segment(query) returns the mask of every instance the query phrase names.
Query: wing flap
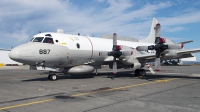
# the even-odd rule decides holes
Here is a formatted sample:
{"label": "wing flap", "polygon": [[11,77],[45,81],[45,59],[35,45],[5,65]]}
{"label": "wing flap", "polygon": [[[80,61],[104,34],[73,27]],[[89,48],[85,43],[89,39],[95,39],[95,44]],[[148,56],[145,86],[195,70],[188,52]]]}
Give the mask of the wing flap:
{"label": "wing flap", "polygon": [[146,60],[151,59],[155,59],[155,54],[143,54],[141,55],[136,55],[135,58],[138,59],[148,59]]}

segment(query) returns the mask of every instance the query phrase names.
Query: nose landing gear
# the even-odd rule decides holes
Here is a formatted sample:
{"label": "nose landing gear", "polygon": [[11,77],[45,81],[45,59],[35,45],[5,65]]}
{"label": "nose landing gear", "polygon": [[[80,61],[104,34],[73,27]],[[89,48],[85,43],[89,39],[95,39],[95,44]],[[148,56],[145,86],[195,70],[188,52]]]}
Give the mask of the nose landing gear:
{"label": "nose landing gear", "polygon": [[55,73],[55,72],[50,71],[48,77],[49,80],[56,81],[58,79],[58,75],[56,74]]}

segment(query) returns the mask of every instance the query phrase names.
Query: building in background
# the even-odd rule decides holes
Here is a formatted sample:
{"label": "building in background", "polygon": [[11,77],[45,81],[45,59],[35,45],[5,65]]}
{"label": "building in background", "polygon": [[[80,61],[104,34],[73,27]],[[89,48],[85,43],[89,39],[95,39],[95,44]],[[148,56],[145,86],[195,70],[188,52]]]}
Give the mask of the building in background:
{"label": "building in background", "polygon": [[180,63],[182,65],[189,65],[196,64],[197,63],[196,59],[195,55],[194,57],[186,58],[179,59],[181,60]]}
{"label": "building in background", "polygon": [[0,49],[0,66],[12,66],[16,65],[14,66],[18,65],[22,65],[22,63],[19,63],[10,59],[9,56],[9,54],[10,50],[2,49]]}

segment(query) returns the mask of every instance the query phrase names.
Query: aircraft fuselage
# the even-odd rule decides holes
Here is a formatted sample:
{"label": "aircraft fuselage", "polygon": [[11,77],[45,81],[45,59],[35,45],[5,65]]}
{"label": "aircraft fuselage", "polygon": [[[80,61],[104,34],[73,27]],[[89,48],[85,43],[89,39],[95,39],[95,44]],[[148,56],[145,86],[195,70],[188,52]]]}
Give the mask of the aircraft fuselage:
{"label": "aircraft fuselage", "polygon": [[[36,64],[44,62],[46,66],[67,67],[74,66],[86,63],[91,63],[99,65],[101,65],[108,56],[100,56],[100,52],[111,51],[112,49],[112,39],[97,38],[85,36],[71,35],[67,34],[53,33],[41,33],[36,35],[35,35],[31,41],[31,42],[21,45],[15,48],[10,52],[10,56],[13,60],[31,65],[36,65]],[[122,45],[132,47],[130,48],[135,48],[140,45],[152,45],[149,43],[142,43],[118,40],[118,45]],[[45,38],[51,38],[53,39],[53,43],[43,43],[45,40]],[[42,42],[34,42],[34,39],[38,37],[42,37],[44,38],[40,41]],[[50,36],[44,36],[48,34],[52,35]]]}

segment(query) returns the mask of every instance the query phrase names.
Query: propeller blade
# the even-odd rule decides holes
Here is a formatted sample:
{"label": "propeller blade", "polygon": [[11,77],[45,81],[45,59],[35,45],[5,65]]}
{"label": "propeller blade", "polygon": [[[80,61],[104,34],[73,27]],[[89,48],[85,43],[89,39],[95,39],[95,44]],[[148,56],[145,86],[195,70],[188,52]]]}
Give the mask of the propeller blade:
{"label": "propeller blade", "polygon": [[161,37],[161,26],[158,22],[158,24],[156,24],[156,28],[155,35],[157,37]]}
{"label": "propeller blade", "polygon": [[156,37],[155,41],[155,45],[156,44],[160,43],[160,37]]}
{"label": "propeller blade", "polygon": [[161,39],[160,41],[161,33],[161,27],[159,23],[157,24],[156,24],[155,37],[156,37],[155,41],[155,45],[156,44],[160,43]]}
{"label": "propeller blade", "polygon": [[115,75],[117,72],[117,65],[115,57],[114,59],[115,61],[113,63],[113,74]]}
{"label": "propeller blade", "polygon": [[113,46],[116,45],[117,45],[117,34],[115,32],[113,35]]}
{"label": "propeller blade", "polygon": [[161,70],[160,62],[160,58],[156,58],[155,61],[155,71],[158,72]]}
{"label": "propeller blade", "polygon": [[160,51],[158,49],[156,52],[156,58],[160,58]]}

